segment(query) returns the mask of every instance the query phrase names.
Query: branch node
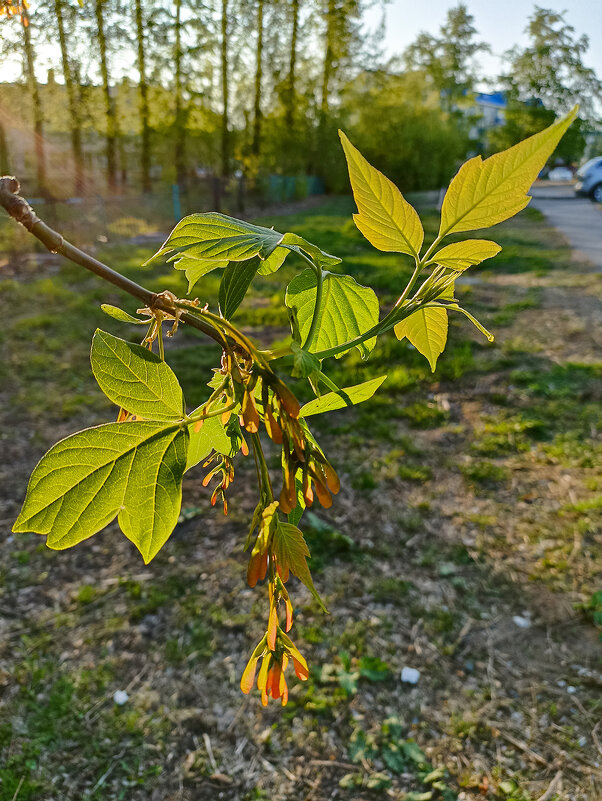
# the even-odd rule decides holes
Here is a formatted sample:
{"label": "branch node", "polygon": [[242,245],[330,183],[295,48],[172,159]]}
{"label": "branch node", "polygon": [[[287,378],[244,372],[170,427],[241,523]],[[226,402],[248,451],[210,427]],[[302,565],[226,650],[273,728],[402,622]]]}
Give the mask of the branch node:
{"label": "branch node", "polygon": [[4,176],[0,178],[0,205],[3,206],[10,216],[23,225],[28,231],[32,231],[34,225],[40,221],[30,205],[21,197],[18,194],[20,187],[19,181],[13,176]]}

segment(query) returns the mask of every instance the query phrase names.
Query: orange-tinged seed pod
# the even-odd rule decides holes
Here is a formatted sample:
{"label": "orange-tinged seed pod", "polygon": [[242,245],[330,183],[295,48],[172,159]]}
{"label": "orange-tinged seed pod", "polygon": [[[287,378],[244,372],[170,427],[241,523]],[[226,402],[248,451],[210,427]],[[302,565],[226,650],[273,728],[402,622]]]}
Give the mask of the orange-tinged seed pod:
{"label": "orange-tinged seed pod", "polygon": [[275,390],[283,406],[290,417],[296,419],[299,417],[300,405],[292,392],[283,382],[279,381],[277,389]]}
{"label": "orange-tinged seed pod", "polygon": [[255,404],[255,400],[251,392],[246,391],[243,397],[242,406],[242,413],[245,429],[251,433],[258,433],[260,418]]}
{"label": "orange-tinged seed pod", "polygon": [[320,481],[316,476],[314,482],[315,491],[319,502],[323,508],[330,508],[332,505],[332,497],[324,485]]}
{"label": "orange-tinged seed pod", "polygon": [[307,506],[311,507],[313,503],[314,497],[309,476],[307,470],[303,470],[303,495]]}
{"label": "orange-tinged seed pod", "polygon": [[268,557],[267,553],[258,553],[250,557],[247,573],[247,580],[250,587],[255,587],[258,580],[263,580],[267,572],[267,567]]}
{"label": "orange-tinged seed pod", "polygon": [[272,697],[276,699],[280,698],[280,681],[282,673],[280,663],[275,662],[271,672],[272,672],[271,681]]}
{"label": "orange-tinged seed pod", "polygon": [[275,603],[271,608],[269,616],[267,635],[267,643],[270,650],[274,651],[276,646],[276,641],[278,622],[278,617]]}
{"label": "orange-tinged seed pod", "polygon": [[303,463],[305,462],[305,456],[304,452],[305,444],[305,440],[300,430],[294,430],[292,437],[292,442],[294,450],[298,460]]}
{"label": "orange-tinged seed pod", "polygon": [[280,508],[285,514],[289,514],[297,505],[296,487],[294,477],[291,472],[289,475],[293,481],[287,479],[285,475],[285,481],[280,496]]}
{"label": "orange-tinged seed pod", "polygon": [[260,691],[265,691],[267,686],[268,674],[272,660],[272,656],[271,653],[267,653],[263,658],[263,662],[258,675],[257,686]]}
{"label": "orange-tinged seed pod", "polygon": [[304,681],[308,678],[309,674],[308,668],[306,663],[304,664],[299,661],[295,656],[291,656],[294,666],[295,672],[297,676],[300,680]]}
{"label": "orange-tinged seed pod", "polygon": [[291,629],[293,622],[293,609],[292,604],[288,596],[285,601],[286,615],[285,631],[287,632]]}
{"label": "orange-tinged seed pod", "polygon": [[340,487],[340,481],[336,472],[328,462],[323,465],[323,469],[326,479],[327,485],[331,492],[335,494],[339,493]]}
{"label": "orange-tinged seed pod", "polygon": [[265,406],[264,423],[269,437],[276,444],[282,444],[283,440],[282,431],[269,406]]}

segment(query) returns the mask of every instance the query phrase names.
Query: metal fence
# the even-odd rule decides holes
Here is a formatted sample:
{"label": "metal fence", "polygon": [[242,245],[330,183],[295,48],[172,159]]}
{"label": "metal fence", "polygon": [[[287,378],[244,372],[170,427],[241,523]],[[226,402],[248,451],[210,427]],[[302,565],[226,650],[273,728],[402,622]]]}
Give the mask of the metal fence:
{"label": "metal fence", "polygon": [[[45,222],[75,243],[84,246],[96,243],[161,240],[182,217],[195,212],[218,211],[235,216],[253,216],[266,208],[324,193],[324,188],[320,179],[312,176],[297,177],[271,175],[260,178],[250,186],[241,175],[225,181],[213,176],[198,179],[184,187],[176,185],[164,187],[151,194],[103,196],[91,194],[84,197],[58,201],[39,198],[27,198],[34,209]],[[0,265],[43,248],[0,211]]]}

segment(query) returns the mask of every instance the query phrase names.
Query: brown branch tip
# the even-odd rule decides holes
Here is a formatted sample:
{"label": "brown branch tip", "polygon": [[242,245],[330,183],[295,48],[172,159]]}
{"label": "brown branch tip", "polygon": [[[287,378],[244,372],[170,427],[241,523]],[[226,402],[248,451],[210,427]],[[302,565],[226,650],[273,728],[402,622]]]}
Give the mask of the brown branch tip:
{"label": "brown branch tip", "polygon": [[0,179],[0,204],[7,212],[12,217],[18,222],[22,224],[27,230],[32,231],[34,225],[40,221],[36,214],[26,200],[18,195],[20,188],[19,181],[13,176],[2,176]]}

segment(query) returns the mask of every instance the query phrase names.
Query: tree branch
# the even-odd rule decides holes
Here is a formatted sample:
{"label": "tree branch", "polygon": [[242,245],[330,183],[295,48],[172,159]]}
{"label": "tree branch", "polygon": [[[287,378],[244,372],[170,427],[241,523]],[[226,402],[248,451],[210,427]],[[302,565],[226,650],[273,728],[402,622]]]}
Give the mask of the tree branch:
{"label": "tree branch", "polygon": [[[90,271],[141,301],[151,309],[155,309],[173,315],[175,309],[172,302],[162,294],[154,293],[122,275],[68,242],[57,232],[40,220],[25,199],[18,195],[20,187],[18,180],[11,176],[0,177],[0,204],[12,218],[21,224],[49,250],[59,254]],[[223,347],[227,338],[213,326],[185,311],[179,315],[179,320],[204,333]]]}

